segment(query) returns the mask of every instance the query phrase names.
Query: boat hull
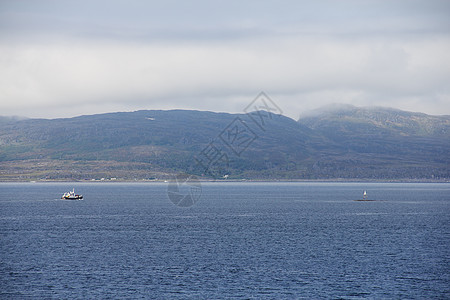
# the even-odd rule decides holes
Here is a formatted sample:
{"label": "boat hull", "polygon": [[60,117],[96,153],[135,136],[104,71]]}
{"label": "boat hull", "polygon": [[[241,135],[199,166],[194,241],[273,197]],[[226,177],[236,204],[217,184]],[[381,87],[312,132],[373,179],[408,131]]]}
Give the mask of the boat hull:
{"label": "boat hull", "polygon": [[65,200],[82,200],[83,198],[83,196],[76,196],[74,197],[63,197],[60,199]]}

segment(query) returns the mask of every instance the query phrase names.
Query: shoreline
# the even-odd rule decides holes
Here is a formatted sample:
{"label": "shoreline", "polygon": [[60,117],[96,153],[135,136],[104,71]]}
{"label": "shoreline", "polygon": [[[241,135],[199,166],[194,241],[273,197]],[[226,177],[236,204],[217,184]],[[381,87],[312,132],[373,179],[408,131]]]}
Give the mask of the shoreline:
{"label": "shoreline", "polygon": [[[335,179],[225,179],[216,180],[200,179],[197,178],[198,182],[205,183],[450,183],[450,179],[435,180],[427,179],[341,179],[343,178]],[[144,180],[146,179],[126,180],[119,179],[113,180],[108,180],[103,180],[22,180],[0,181],[0,184],[9,183],[101,183],[105,183],[109,184],[118,183],[170,183],[173,179]]]}

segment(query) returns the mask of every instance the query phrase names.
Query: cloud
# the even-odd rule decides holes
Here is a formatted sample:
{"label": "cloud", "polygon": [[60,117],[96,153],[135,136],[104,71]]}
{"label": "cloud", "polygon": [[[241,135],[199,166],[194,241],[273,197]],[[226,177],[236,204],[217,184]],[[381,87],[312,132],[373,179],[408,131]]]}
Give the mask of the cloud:
{"label": "cloud", "polygon": [[[290,117],[296,118],[301,111],[334,102],[340,102],[361,105],[382,105],[434,113],[450,113],[450,92],[447,83],[450,73],[450,37],[447,33],[448,28],[437,7],[446,5],[436,0],[431,13],[421,4],[406,6],[400,2],[393,7],[390,1],[365,1],[371,10],[352,10],[356,2],[346,0],[341,7],[325,0],[315,5],[306,4],[298,14],[294,8],[299,8],[297,2],[285,1],[289,5],[277,7],[270,1],[262,2],[252,10],[251,4],[240,8],[235,3],[218,5],[230,14],[231,22],[212,3],[210,16],[205,9],[198,10],[206,2],[196,1],[190,6],[169,14],[168,7],[157,3],[136,2],[134,9],[115,1],[109,9],[111,14],[100,13],[101,1],[97,1],[90,12],[85,14],[86,6],[73,4],[70,11],[61,5],[54,8],[33,6],[27,11],[12,7],[0,9],[5,17],[0,39],[0,110],[3,115],[9,114],[42,117],[56,117],[119,110],[182,108],[219,111],[240,112],[262,90],[266,91]],[[144,11],[132,17],[137,8],[146,11],[153,9],[147,21]],[[365,19],[373,20],[383,15],[377,27]],[[195,20],[195,16],[205,16],[207,20]],[[410,13],[398,15],[403,7]],[[165,11],[164,15],[156,17],[158,11]],[[232,9],[236,9],[236,14],[231,17]],[[172,23],[163,19],[165,14]]]}

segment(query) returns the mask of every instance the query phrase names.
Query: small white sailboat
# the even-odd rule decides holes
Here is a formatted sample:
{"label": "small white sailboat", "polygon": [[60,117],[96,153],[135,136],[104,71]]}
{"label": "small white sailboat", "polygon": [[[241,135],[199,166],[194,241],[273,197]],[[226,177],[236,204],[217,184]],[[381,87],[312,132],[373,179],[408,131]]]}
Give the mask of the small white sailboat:
{"label": "small white sailboat", "polygon": [[368,194],[366,190],[364,190],[363,193],[363,197],[362,199],[354,200],[352,201],[378,201],[376,200],[369,200],[368,198]]}

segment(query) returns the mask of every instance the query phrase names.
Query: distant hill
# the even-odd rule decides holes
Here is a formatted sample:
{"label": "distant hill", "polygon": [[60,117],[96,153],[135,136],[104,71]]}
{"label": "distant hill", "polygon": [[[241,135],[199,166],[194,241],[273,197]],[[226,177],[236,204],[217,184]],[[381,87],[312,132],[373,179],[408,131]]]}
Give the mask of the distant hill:
{"label": "distant hill", "polygon": [[347,130],[358,130],[353,133],[365,135],[371,132],[377,134],[386,133],[407,136],[433,136],[450,137],[450,116],[431,116],[426,114],[409,112],[391,108],[377,107],[357,107],[350,105],[335,104],[331,105],[305,113],[300,119],[299,122],[313,129],[318,129],[323,132],[328,133],[332,132],[331,127],[338,125],[340,130],[347,133]]}
{"label": "distant hill", "polygon": [[432,116],[421,113],[413,113],[390,108],[374,107],[356,107],[348,105],[333,105],[309,112],[301,117],[298,122],[308,127],[338,144],[345,149],[347,154],[340,153],[337,157],[326,157],[318,162],[321,172],[325,170],[324,165],[329,165],[331,160],[331,169],[327,171],[334,174],[348,173],[358,177],[362,175],[385,178],[448,178],[450,166],[450,116]]}
{"label": "distant hill", "polygon": [[0,117],[0,180],[84,180],[110,178],[130,180],[137,179],[165,179],[176,173],[185,172],[208,178],[222,178],[225,174],[231,179],[423,179],[443,180],[450,178],[450,116],[432,116],[384,108],[359,108],[348,106],[334,106],[310,112],[297,122],[286,117],[255,111],[253,119],[244,114],[234,114],[179,110],[164,111],[156,110],[102,114],[60,119],[25,119]]}

